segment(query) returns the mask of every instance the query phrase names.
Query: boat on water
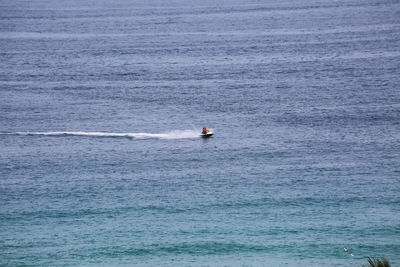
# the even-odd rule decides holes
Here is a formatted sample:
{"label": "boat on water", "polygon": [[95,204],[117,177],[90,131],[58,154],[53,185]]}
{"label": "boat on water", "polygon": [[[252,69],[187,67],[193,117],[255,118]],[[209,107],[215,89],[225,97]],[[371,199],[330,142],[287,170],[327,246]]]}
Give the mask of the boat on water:
{"label": "boat on water", "polygon": [[200,135],[201,137],[206,138],[210,137],[214,134],[213,133],[211,130],[207,130],[204,126],[203,130]]}

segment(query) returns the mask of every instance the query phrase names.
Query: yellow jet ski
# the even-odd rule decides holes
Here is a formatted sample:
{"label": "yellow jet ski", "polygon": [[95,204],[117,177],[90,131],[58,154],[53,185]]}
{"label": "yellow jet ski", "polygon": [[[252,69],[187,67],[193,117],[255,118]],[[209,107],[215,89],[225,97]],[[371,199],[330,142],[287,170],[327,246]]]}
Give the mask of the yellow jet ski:
{"label": "yellow jet ski", "polygon": [[203,131],[201,133],[201,137],[206,138],[211,137],[213,134],[214,133],[210,130],[205,129],[207,128],[203,128]]}

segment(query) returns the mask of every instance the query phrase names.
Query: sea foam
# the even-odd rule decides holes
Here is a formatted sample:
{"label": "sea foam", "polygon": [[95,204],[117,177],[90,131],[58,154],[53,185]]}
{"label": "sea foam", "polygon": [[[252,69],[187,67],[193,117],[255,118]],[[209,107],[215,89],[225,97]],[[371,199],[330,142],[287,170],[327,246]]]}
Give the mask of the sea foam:
{"label": "sea foam", "polygon": [[125,137],[139,139],[147,139],[151,138],[166,139],[181,139],[196,138],[200,136],[200,131],[188,130],[176,130],[163,133],[145,133],[141,132],[133,133],[123,133],[101,132],[96,132],[74,131],[59,131],[37,132],[24,132],[4,133],[0,133],[0,134],[5,135],[32,135],[55,136],[81,136],[104,137]]}

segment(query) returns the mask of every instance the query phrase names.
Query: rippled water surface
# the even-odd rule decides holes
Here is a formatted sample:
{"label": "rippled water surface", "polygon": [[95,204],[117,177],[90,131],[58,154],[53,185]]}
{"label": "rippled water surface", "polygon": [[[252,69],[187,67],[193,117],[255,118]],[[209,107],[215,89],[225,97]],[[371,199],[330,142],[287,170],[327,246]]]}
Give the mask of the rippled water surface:
{"label": "rippled water surface", "polygon": [[[239,0],[227,1],[58,1],[5,1],[0,1],[0,265],[62,265],[219,266],[357,266],[367,263],[366,256],[386,256],[394,266],[400,265],[400,6],[399,1],[355,0],[322,1],[318,0],[272,1]],[[214,129],[215,136],[208,139],[199,138],[203,126]],[[349,248],[355,256],[348,255],[343,248]]]}

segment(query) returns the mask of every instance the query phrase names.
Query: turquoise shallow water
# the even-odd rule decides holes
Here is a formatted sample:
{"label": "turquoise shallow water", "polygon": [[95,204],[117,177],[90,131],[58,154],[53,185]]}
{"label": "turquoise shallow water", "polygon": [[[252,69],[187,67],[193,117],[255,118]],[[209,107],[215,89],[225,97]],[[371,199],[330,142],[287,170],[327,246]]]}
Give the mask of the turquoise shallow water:
{"label": "turquoise shallow water", "polygon": [[[0,265],[40,265],[235,266],[359,266],[366,263],[366,256],[386,256],[394,266],[400,265],[400,119],[400,37],[400,3],[393,1],[250,1],[112,1],[37,1],[1,1],[0,8]],[[198,135],[204,125],[213,129],[216,136],[202,140]],[[355,256],[346,255],[343,248],[349,248]]]}

